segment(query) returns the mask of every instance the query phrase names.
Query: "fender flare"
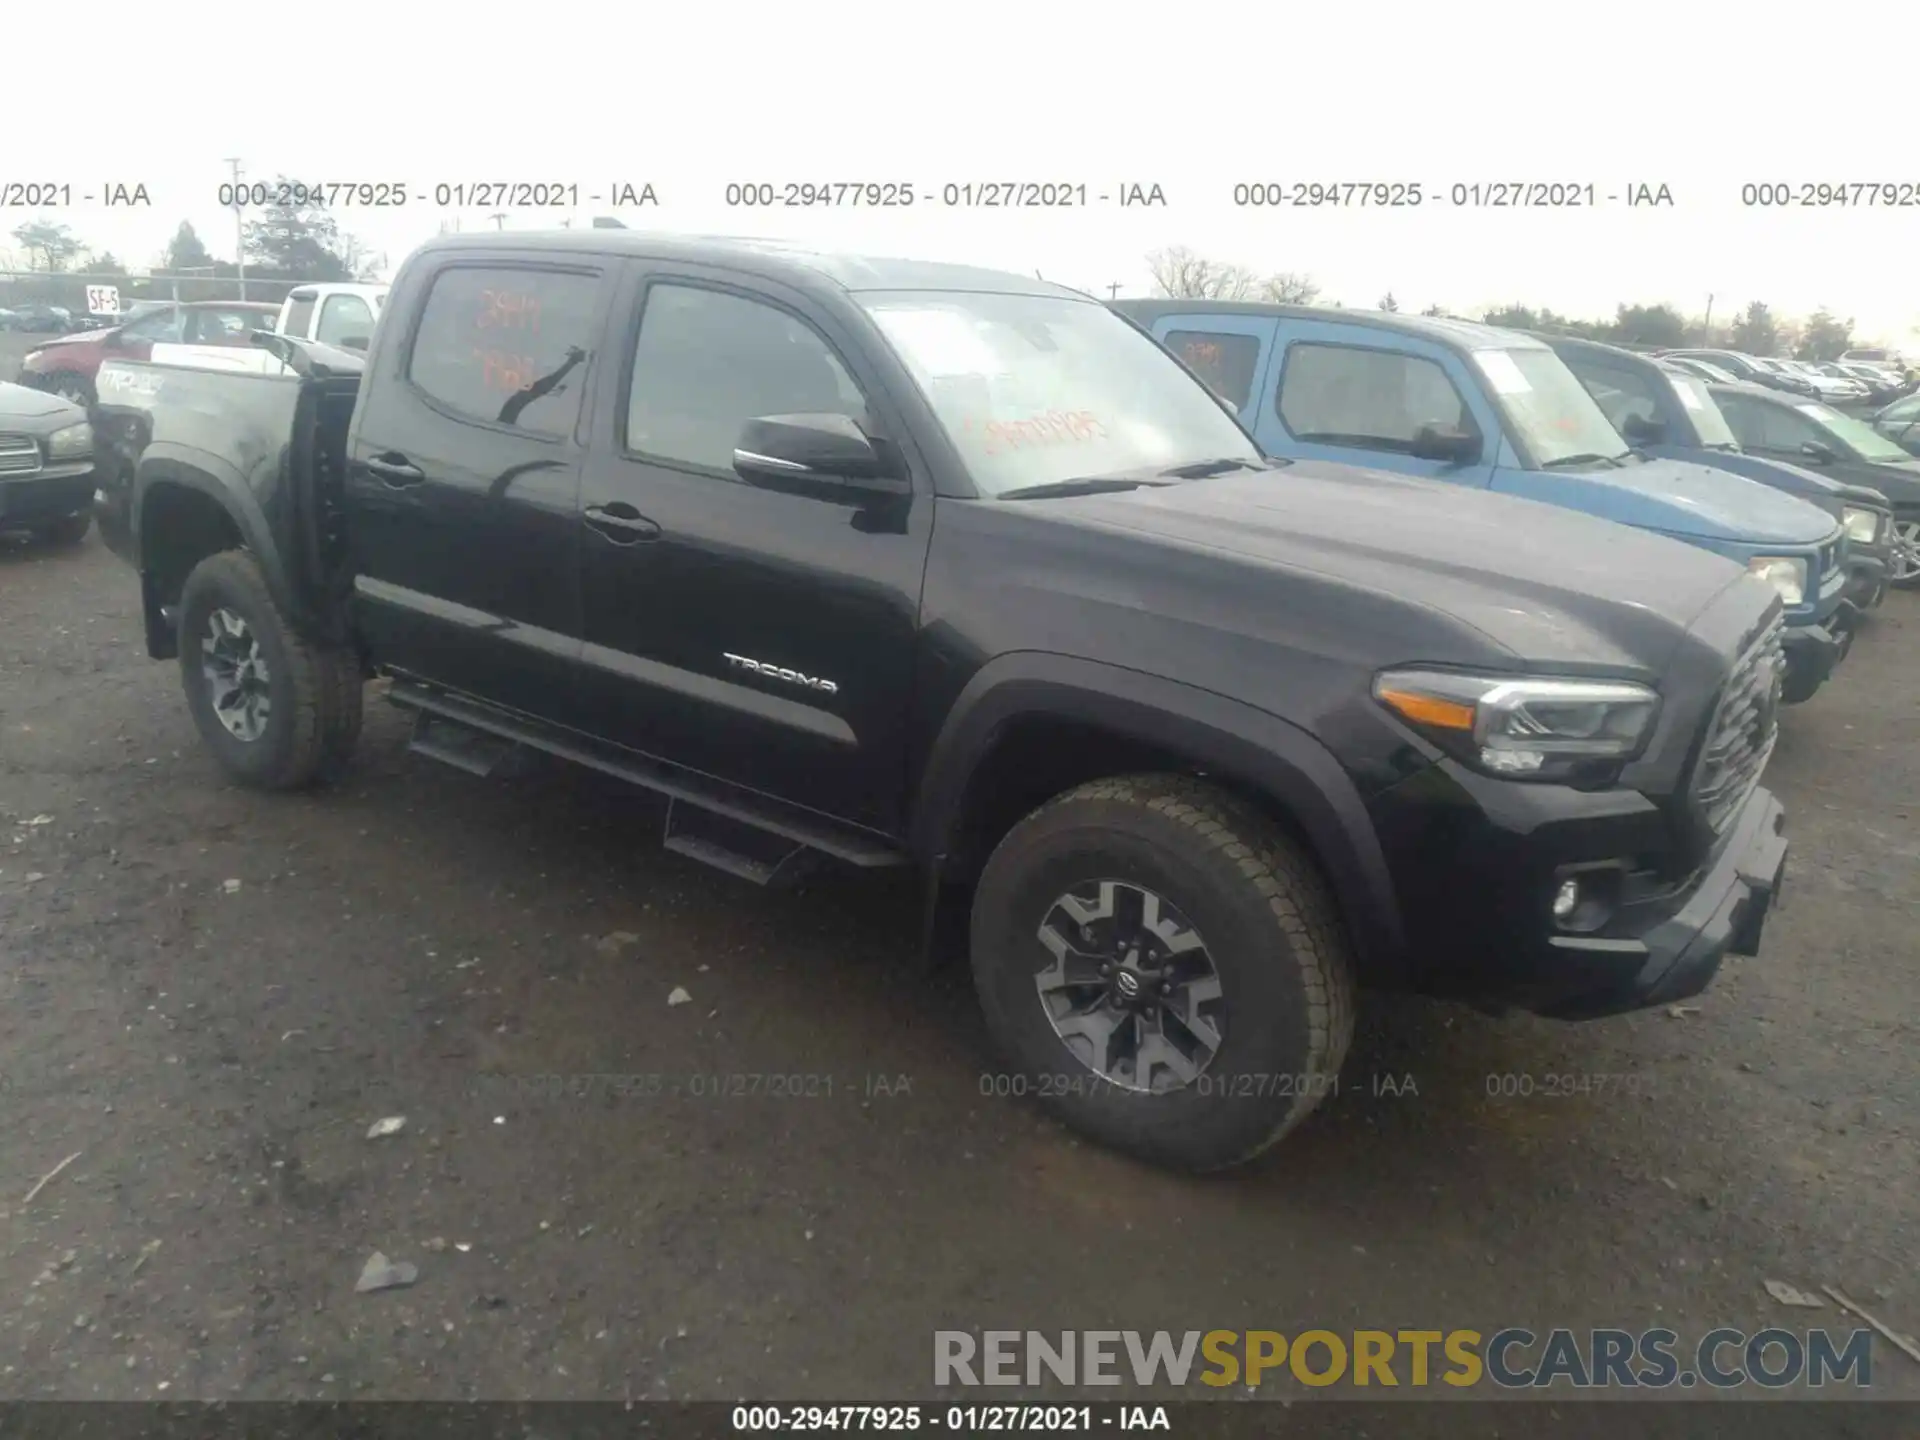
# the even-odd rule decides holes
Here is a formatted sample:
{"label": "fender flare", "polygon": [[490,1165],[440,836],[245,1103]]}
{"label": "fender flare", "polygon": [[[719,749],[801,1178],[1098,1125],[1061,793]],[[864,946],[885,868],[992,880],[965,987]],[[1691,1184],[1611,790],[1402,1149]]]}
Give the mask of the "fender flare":
{"label": "fender flare", "polygon": [[1011,721],[1039,715],[1083,722],[1192,757],[1197,767],[1252,786],[1282,806],[1308,837],[1335,893],[1363,976],[1399,969],[1406,940],[1389,868],[1363,798],[1335,757],[1308,732],[1264,710],[1195,687],[1105,663],[1027,650],[1002,655],[980,668],[957,697],[929,751],[910,832],[912,848],[933,874],[942,869],[964,816],[973,775]]}
{"label": "fender flare", "polygon": [[256,557],[276,606],[290,619],[305,617],[270,525],[243,473],[222,458],[188,447],[162,441],[151,443],[139,458],[131,505],[130,524],[144,586],[148,579],[145,504],[155,486],[173,486],[198,492],[215,502],[234,523],[247,549]]}

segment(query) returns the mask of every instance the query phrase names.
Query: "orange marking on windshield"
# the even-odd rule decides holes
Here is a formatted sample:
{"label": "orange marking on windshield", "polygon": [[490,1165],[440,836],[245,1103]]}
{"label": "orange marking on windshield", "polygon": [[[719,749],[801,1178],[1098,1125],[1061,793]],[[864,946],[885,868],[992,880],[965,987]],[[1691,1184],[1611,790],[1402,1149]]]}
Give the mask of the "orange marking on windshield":
{"label": "orange marking on windshield", "polygon": [[[1050,410],[1023,419],[986,421],[978,428],[984,433],[986,454],[990,456],[1008,452],[1065,444],[1085,443],[1108,438],[1108,431],[1103,421],[1093,412],[1085,410],[1070,411]],[[970,433],[976,430],[975,422],[969,417],[961,428]]]}

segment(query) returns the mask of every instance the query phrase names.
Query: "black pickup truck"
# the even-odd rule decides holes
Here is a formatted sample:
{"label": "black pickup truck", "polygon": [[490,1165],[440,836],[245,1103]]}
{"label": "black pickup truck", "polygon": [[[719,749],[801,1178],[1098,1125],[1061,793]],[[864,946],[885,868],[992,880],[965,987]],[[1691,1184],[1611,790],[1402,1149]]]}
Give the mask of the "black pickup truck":
{"label": "black pickup truck", "polygon": [[1020,1089],[1110,1144],[1186,1169],[1235,1164],[1278,1140],[1336,1086],[1360,987],[1394,988],[1575,1019],[1695,994],[1729,951],[1752,955],[1786,860],[1781,806],[1761,784],[1780,700],[1780,605],[1773,590],[1704,550],[1558,509],[1340,465],[1269,462],[1195,375],[1125,319],[1079,293],[998,272],[606,231],[442,237],[409,257],[366,356],[265,336],[286,374],[220,373],[117,360],[102,368],[100,411],[126,490],[106,496],[105,530],[139,569],[149,653],[178,660],[197,728],[238,781],[289,789],[328,775],[356,743],[365,677],[416,716],[414,748],[483,774],[524,749],[562,757],[665,794],[667,845],[756,881],[780,882],[811,858],[920,869],[927,889],[923,958],[964,933],[980,998]]}

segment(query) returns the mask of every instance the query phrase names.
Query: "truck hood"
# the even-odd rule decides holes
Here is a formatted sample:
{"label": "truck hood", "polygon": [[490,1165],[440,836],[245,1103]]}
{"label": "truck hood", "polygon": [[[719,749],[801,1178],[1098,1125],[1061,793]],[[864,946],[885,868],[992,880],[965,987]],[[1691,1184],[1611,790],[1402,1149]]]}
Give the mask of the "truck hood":
{"label": "truck hood", "polygon": [[1884,499],[1863,487],[1846,483],[1804,467],[1743,451],[1718,451],[1697,447],[1685,447],[1669,450],[1656,447],[1654,452],[1662,457],[1700,465],[1756,481],[1780,492],[1794,496],[1837,516],[1841,502],[1882,504]]}
{"label": "truck hood", "polygon": [[77,423],[87,417],[81,407],[59,396],[20,384],[5,382],[0,384],[0,425],[17,424],[58,418],[61,424]]}
{"label": "truck hood", "polygon": [[36,343],[33,348],[37,351],[62,348],[79,345],[95,346],[101,343],[107,335],[119,327],[104,327],[87,331],[49,337]]}
{"label": "truck hood", "polygon": [[1578,510],[1623,524],[1695,541],[1814,546],[1830,536],[1835,525],[1831,517],[1811,504],[1748,479],[1703,465],[1659,458],[1615,469],[1495,472],[1495,489]]}
{"label": "truck hood", "polygon": [[1140,532],[1272,567],[1312,574],[1440,610],[1525,662],[1549,662],[1593,670],[1660,670],[1684,631],[1729,585],[1748,582],[1740,566],[1696,547],[1564,510],[1415,477],[1302,460],[1285,467],[1106,495],[1009,503],[1050,508],[1059,518]]}

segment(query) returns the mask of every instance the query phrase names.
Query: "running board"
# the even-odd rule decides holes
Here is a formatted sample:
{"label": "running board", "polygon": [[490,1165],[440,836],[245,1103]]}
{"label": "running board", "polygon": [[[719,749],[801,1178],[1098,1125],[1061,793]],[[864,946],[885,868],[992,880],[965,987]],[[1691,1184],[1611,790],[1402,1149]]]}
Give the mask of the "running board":
{"label": "running board", "polygon": [[[865,869],[908,864],[907,853],[878,836],[731,786],[713,778],[564,731],[414,681],[395,678],[388,691],[389,702],[430,721],[434,747],[410,746],[479,775],[498,773],[497,769],[476,769],[442,752],[473,753],[448,742],[448,726],[476,733],[471,742],[504,745],[507,755],[518,747],[553,755],[667,796],[670,803],[664,842],[668,848],[763,884],[784,883],[806,858],[795,851],[813,850]],[[745,839],[746,832],[760,832],[752,842]]]}
{"label": "running board", "polygon": [[689,803],[669,798],[662,842],[664,848],[762,886],[782,888],[801,877],[821,853],[801,843]]}
{"label": "running board", "polygon": [[424,710],[416,710],[408,749],[482,778],[494,777],[519,748],[513,741],[481,731]]}

